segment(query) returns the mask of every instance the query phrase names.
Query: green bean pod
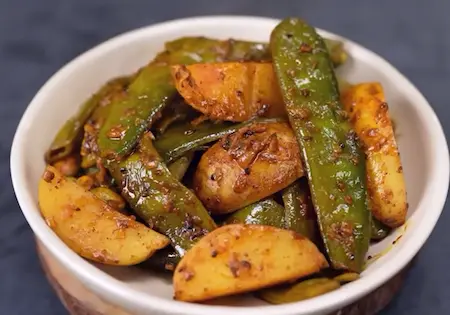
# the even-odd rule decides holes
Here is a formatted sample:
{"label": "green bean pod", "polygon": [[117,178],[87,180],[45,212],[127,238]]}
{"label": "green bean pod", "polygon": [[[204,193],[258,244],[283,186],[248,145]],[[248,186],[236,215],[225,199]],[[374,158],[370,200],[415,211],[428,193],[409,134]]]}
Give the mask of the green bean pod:
{"label": "green bean pod", "polygon": [[366,192],[365,158],[357,143],[356,136],[349,123],[339,101],[339,92],[332,64],[324,41],[311,26],[299,19],[291,18],[282,21],[271,34],[271,45],[274,68],[286,106],[290,123],[298,140],[308,177],[312,199],[317,214],[321,235],[329,258],[333,268],[361,272],[369,246],[371,217],[368,207]]}
{"label": "green bean pod", "polygon": [[272,199],[264,199],[266,200],[259,201],[253,204],[247,206],[235,212],[228,217],[225,222],[227,224],[241,223],[248,224],[266,225],[273,226],[279,228],[285,228],[284,217],[284,208]]}
{"label": "green bean pod", "polygon": [[202,204],[192,192],[181,184],[170,172],[153,146],[150,134],[145,134],[141,140],[139,150],[117,164],[111,164],[110,169],[112,174],[122,189],[122,194],[136,213],[140,217],[152,228],[168,237],[178,254],[182,257],[187,250],[191,248],[198,238],[215,229],[216,225]]}
{"label": "green bean pod", "polygon": [[311,278],[313,279],[304,280],[292,285],[282,285],[282,286],[265,289],[259,292],[258,296],[262,299],[272,304],[279,304],[290,303],[300,301],[324,294],[339,288],[340,286],[339,281],[326,278]]}
{"label": "green bean pod", "polygon": [[333,278],[335,280],[341,283],[342,284],[348,283],[354,281],[355,281],[360,278],[360,275],[357,273],[349,272],[345,272],[347,273],[343,273]]}
{"label": "green bean pod", "polygon": [[99,130],[104,123],[110,112],[112,103],[125,97],[125,91],[132,79],[132,76],[127,76],[125,77],[120,77],[110,82],[107,94],[100,100],[98,105],[93,112],[87,121],[84,126],[84,134],[81,146],[80,155],[81,153],[81,167],[85,169],[95,166],[98,158],[98,154],[97,135]]}
{"label": "green bean pod", "polygon": [[174,271],[177,265],[181,259],[177,252],[173,248],[169,246],[154,253],[148,260],[140,265],[145,268],[147,267],[157,271],[172,272]]}
{"label": "green bean pod", "polygon": [[286,228],[294,231],[314,241],[316,240],[316,218],[310,196],[308,184],[306,180],[300,179],[283,190],[282,195],[285,211],[285,222]]}
{"label": "green bean pod", "polygon": [[184,123],[175,125],[171,127],[162,135],[156,139],[154,143],[155,147],[167,163],[169,163],[188,152],[194,151],[199,147],[218,140],[224,136],[233,133],[237,130],[245,125],[246,123],[239,124],[228,122],[222,122],[216,123],[207,121],[194,126],[190,123]]}
{"label": "green bean pod", "polygon": [[169,163],[168,168],[173,177],[180,181],[181,181],[191,163],[194,156],[193,152],[189,152],[182,156],[180,157],[176,160],[170,164]]}
{"label": "green bean pod", "polygon": [[324,39],[330,58],[333,63],[334,67],[338,67],[346,62],[348,58],[348,55],[343,46],[343,44],[341,41],[329,39]]}
{"label": "green bean pod", "polygon": [[56,135],[45,155],[45,159],[48,164],[52,164],[57,161],[62,159],[70,155],[79,149],[83,136],[83,129],[86,122],[92,114],[108,95],[115,91],[118,87],[122,85],[124,79],[121,77],[109,81],[87,100],[83,104],[75,115],[66,122]]}
{"label": "green bean pod", "polygon": [[167,106],[164,110],[160,119],[156,121],[152,128],[155,134],[159,136],[165,133],[171,126],[195,119],[199,114],[192,107],[187,104],[181,99],[177,99]]}
{"label": "green bean pod", "polygon": [[390,230],[390,228],[386,226],[382,223],[372,216],[371,233],[371,239],[377,241],[379,241],[383,239],[389,234]]}
{"label": "green bean pod", "polygon": [[217,62],[224,61],[241,61],[248,60],[265,61],[270,60],[270,51],[267,44],[263,43],[254,42],[230,39],[221,41],[204,37],[183,37],[176,40],[166,43],[165,48],[170,53],[174,52],[178,54],[177,58],[183,58],[180,56],[187,56],[184,58],[192,58],[192,53],[197,54],[197,60],[199,55],[208,56],[211,58],[217,59]]}

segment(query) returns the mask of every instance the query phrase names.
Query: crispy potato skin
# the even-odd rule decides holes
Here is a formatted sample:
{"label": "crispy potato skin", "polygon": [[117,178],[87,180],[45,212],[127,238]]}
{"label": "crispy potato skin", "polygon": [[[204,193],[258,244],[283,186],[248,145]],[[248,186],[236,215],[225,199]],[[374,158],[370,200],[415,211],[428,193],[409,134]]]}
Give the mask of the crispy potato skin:
{"label": "crispy potato skin", "polygon": [[272,122],[268,123],[255,123],[240,129],[235,133],[223,138],[203,154],[194,176],[194,190],[207,209],[215,214],[229,213],[273,194],[289,185],[304,174],[298,145],[295,137],[288,123],[282,122]]}
{"label": "crispy potato skin", "polygon": [[312,242],[294,232],[269,226],[235,224],[223,226],[206,235],[190,250],[186,254],[178,265],[174,273],[173,279],[175,294],[175,299],[185,301],[202,301],[217,297],[255,290],[292,280],[312,274],[328,266],[326,259]]}
{"label": "crispy potato skin", "polygon": [[174,82],[178,91],[191,106],[210,118],[216,120],[223,120],[241,122],[256,116],[273,117],[281,117],[286,116],[284,105],[276,80],[271,63],[243,62],[230,62],[224,63],[193,64],[188,66],[174,65],[171,69]]}
{"label": "crispy potato skin", "polygon": [[110,206],[96,197],[90,192],[72,180],[64,178],[56,168],[48,165],[39,183],[39,205],[44,219],[51,228],[70,248],[83,257],[100,263],[112,265],[134,265],[147,259],[157,250],[163,248],[169,244],[169,239],[131,218],[113,210]]}
{"label": "crispy potato skin", "polygon": [[389,227],[394,228],[404,224],[407,212],[407,202],[405,184],[402,166],[393,129],[381,84],[374,82],[369,82],[356,85],[346,90],[342,97],[342,101],[357,134],[362,143],[366,155],[367,183],[372,212],[375,217]]}

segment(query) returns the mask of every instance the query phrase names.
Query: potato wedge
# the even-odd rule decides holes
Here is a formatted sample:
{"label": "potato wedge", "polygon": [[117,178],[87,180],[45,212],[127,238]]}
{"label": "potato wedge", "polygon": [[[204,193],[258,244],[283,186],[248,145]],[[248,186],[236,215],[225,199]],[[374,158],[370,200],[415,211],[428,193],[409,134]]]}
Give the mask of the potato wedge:
{"label": "potato wedge", "polygon": [[223,138],[204,153],[194,175],[194,189],[197,195],[209,211],[215,214],[222,214],[229,213],[253,203],[274,193],[288,186],[304,174],[297,141],[288,123],[287,122],[274,122],[254,123],[240,129],[236,132]]}
{"label": "potato wedge", "polygon": [[405,184],[402,166],[391,120],[381,84],[376,82],[369,82],[356,85],[346,90],[342,97],[342,101],[357,134],[362,143],[366,155],[367,183],[372,213],[379,221],[392,228],[398,227],[405,222],[407,211],[407,202]]}
{"label": "potato wedge", "polygon": [[204,237],[186,253],[178,265],[174,273],[173,279],[175,294],[175,299],[185,301],[201,301],[223,296],[255,290],[303,277],[315,273],[328,266],[326,259],[313,243],[306,238],[291,231],[260,225],[254,225],[233,224],[223,226],[211,232]]}
{"label": "potato wedge", "polygon": [[39,205],[44,219],[52,229],[70,248],[83,257],[100,263],[112,265],[132,265],[137,264],[147,259],[157,250],[163,248],[169,244],[169,239],[131,218],[113,210],[110,206],[96,197],[73,180],[64,178],[56,168],[48,165],[39,183]]}
{"label": "potato wedge", "polygon": [[172,66],[172,76],[178,91],[191,106],[213,120],[223,120],[241,122],[256,116],[273,117],[281,117],[286,116],[284,105],[276,80],[271,63],[243,62],[229,62],[225,63],[193,64],[188,66],[178,65]]}

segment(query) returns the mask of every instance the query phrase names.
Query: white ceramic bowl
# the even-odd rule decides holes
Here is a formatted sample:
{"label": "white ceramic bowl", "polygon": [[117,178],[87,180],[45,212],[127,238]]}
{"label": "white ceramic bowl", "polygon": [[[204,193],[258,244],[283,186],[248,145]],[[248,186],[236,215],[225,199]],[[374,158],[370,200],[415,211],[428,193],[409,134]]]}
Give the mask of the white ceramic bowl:
{"label": "white ceramic bowl", "polygon": [[[268,41],[270,33],[278,21],[266,18],[217,16],[176,20],[139,29],[114,38],[90,50],[68,64],[57,73],[41,88],[28,107],[17,129],[11,152],[11,171],[14,188],[22,211],[35,234],[57,259],[88,287],[97,293],[104,299],[138,314],[253,315],[325,314],[350,303],[378,287],[402,269],[416,254],[429,236],[439,217],[445,201],[449,182],[449,160],[447,144],[439,121],[428,103],[419,91],[401,74],[392,66],[374,53],[348,40],[321,30],[322,35],[343,40],[352,60],[339,70],[340,74],[352,82],[375,80],[382,82],[398,132],[398,139],[407,185],[409,208],[407,228],[400,228],[380,243],[370,248],[371,256],[393,247],[380,258],[371,263],[358,280],[330,293],[308,300],[287,305],[271,306],[249,296],[221,300],[212,305],[190,304],[172,300],[172,285],[168,279],[136,268],[114,268],[95,265],[81,258],[66,246],[45,223],[40,215],[37,198],[37,182],[44,168],[43,156],[57,130],[76,110],[82,101],[108,79],[135,71],[163,48],[164,42],[181,36],[200,35],[225,39],[230,37],[258,41]],[[392,247],[390,243],[401,234],[402,238]]]}

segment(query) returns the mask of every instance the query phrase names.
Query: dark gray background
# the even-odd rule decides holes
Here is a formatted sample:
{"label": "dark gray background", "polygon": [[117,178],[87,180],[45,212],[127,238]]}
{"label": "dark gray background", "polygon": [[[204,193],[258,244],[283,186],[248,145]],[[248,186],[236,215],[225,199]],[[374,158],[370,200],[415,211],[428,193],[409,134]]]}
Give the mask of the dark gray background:
{"label": "dark gray background", "polygon": [[[379,0],[375,1],[353,0],[307,1],[235,0],[176,1],[170,0],[147,1],[117,0],[102,1],[36,0],[0,0],[0,73],[2,77],[0,88],[0,177],[4,179],[0,195],[0,314],[11,315],[35,314],[39,315],[66,314],[44,278],[36,256],[32,234],[19,209],[9,179],[9,155],[12,138],[19,120],[28,103],[41,85],[60,67],[82,52],[115,35],[134,28],[170,19],[196,15],[221,14],[261,15],[281,18],[290,15],[301,16],[317,26],[345,36],[358,42],[380,54],[402,71],[425,95],[436,111],[448,136],[450,132],[450,18],[450,0]],[[447,270],[450,259],[450,241],[447,231],[450,220],[450,212],[444,211],[436,228],[417,260],[401,293],[383,314],[387,315],[400,314],[417,315],[432,314],[448,314],[450,309],[450,274]]]}

